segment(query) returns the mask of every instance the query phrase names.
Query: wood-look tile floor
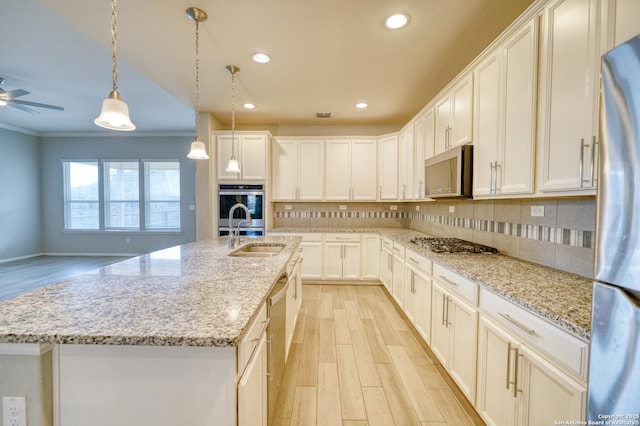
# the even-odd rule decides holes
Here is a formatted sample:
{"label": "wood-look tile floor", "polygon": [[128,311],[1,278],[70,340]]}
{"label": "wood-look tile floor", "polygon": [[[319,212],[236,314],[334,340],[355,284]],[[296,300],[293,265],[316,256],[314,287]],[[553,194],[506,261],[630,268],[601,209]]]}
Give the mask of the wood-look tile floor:
{"label": "wood-look tile floor", "polygon": [[417,340],[406,318],[396,308],[382,286],[346,285],[303,285],[302,305],[293,338],[274,421],[274,425],[340,425],[399,426],[422,425],[467,425],[484,424],[467,402],[453,394],[460,391],[440,372],[442,368],[428,348]]}

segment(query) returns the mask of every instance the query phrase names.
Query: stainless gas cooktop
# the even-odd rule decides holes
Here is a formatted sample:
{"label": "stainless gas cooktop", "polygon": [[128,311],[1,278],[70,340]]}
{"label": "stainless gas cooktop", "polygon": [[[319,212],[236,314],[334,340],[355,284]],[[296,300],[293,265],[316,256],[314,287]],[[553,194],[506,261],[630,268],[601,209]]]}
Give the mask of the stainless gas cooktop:
{"label": "stainless gas cooktop", "polygon": [[425,248],[437,253],[477,253],[490,254],[499,252],[495,248],[455,238],[441,238],[437,237],[433,238],[425,237],[419,237],[411,240],[411,242]]}

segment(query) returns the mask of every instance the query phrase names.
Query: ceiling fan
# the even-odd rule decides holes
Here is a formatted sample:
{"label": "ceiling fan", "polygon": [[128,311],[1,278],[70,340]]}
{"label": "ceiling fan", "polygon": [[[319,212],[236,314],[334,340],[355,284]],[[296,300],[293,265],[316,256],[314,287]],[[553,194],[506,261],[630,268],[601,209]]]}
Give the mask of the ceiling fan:
{"label": "ceiling fan", "polygon": [[[18,89],[6,91],[0,87],[0,106],[4,106],[7,105],[32,114],[39,114],[39,112],[29,107],[35,107],[51,109],[63,111],[64,107],[46,104],[16,99],[17,98],[31,93],[22,89]],[[0,85],[4,84],[6,80],[0,76]]]}

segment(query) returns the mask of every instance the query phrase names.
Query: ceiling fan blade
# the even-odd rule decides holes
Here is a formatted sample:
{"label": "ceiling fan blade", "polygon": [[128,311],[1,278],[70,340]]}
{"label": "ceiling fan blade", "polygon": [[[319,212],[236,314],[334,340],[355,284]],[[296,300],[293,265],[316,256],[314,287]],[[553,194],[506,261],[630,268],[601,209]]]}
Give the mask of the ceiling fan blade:
{"label": "ceiling fan blade", "polygon": [[32,114],[39,114],[39,112],[35,110],[19,104],[14,101],[11,101],[7,104],[12,107],[23,111]]}
{"label": "ceiling fan blade", "polygon": [[16,89],[4,93],[9,96],[7,97],[11,99],[12,99],[29,94],[30,92],[27,91],[22,89]]}
{"label": "ceiling fan blade", "polygon": [[44,108],[58,110],[63,111],[64,109],[63,107],[46,104],[39,103],[21,100],[10,99],[10,103],[14,104],[18,104],[31,106]]}

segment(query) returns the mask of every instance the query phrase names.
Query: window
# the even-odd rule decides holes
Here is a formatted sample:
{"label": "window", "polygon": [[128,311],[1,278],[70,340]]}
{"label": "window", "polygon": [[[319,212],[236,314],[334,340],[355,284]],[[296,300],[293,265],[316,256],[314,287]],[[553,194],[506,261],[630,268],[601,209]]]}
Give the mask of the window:
{"label": "window", "polygon": [[145,229],[180,229],[180,168],[178,162],[148,161],[144,163],[145,183]]}
{"label": "window", "polygon": [[64,160],[63,164],[64,184],[64,220],[65,230],[88,230],[157,231],[180,230],[180,162],[167,160],[75,161]]}
{"label": "window", "polygon": [[64,161],[64,213],[65,229],[84,230],[90,230],[99,229],[100,225],[99,202],[98,161]]}

